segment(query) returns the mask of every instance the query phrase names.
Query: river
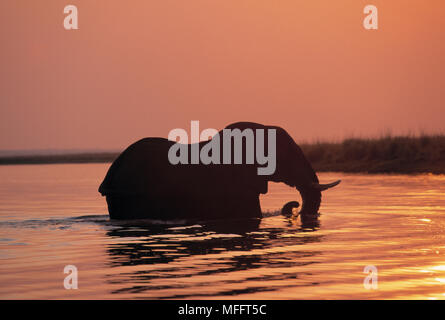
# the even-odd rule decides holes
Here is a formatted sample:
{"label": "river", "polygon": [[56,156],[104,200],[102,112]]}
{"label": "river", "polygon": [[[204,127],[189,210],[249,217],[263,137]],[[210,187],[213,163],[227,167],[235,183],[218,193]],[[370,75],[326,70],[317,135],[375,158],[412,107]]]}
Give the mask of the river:
{"label": "river", "polygon": [[[265,218],[255,221],[226,221],[222,224],[213,222],[156,224],[145,222],[115,222],[109,220],[105,200],[96,191],[110,164],[63,164],[59,165],[0,166],[0,299],[7,299],[445,299],[445,175],[377,175],[326,173],[319,174],[321,183],[342,179],[341,185],[323,193],[320,219],[317,224],[302,226],[300,219],[288,220],[277,212],[286,201],[299,200],[298,192],[281,184],[269,183],[269,194],[260,197]],[[64,284],[66,265],[76,266],[78,278],[78,289],[66,290]]]}

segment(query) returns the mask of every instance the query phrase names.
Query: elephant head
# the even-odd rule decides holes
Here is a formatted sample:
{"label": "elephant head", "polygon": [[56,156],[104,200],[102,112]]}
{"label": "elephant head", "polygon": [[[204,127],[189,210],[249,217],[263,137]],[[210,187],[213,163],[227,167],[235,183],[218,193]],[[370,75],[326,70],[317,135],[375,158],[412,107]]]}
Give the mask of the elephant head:
{"label": "elephant head", "polygon": [[[295,188],[300,192],[302,199],[302,206],[299,215],[306,217],[317,216],[321,201],[321,192],[337,185],[341,182],[340,180],[326,184],[320,184],[319,180],[314,170],[300,148],[286,131],[282,128],[275,126],[266,126],[254,123],[244,122],[240,122],[228,126],[229,129],[237,128],[241,130],[248,129],[256,130],[257,129],[276,129],[276,165],[275,172],[268,176],[263,176],[266,181],[281,182]],[[266,151],[269,147],[265,145]]]}
{"label": "elephant head", "polygon": [[305,216],[318,214],[321,201],[321,192],[339,184],[340,180],[327,184],[320,184],[319,180],[314,170],[300,148],[286,131],[281,128],[276,128],[277,164],[275,173],[271,176],[270,180],[276,182],[283,182],[288,185],[297,189],[301,195],[303,203],[300,211],[300,215]]}

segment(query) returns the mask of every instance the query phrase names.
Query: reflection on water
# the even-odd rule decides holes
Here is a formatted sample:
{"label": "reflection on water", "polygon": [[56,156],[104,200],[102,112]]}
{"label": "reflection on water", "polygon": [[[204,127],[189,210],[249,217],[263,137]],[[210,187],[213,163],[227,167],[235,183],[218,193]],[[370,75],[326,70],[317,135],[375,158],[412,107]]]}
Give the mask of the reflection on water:
{"label": "reflection on water", "polygon": [[[445,299],[445,198],[442,191],[445,177],[428,175],[407,176],[401,175],[351,175],[328,173],[319,175],[322,181],[343,179],[342,185],[324,194],[319,223],[302,224],[300,220],[289,220],[275,213],[285,202],[298,199],[298,192],[279,184],[271,184],[269,194],[261,198],[264,219],[215,222],[196,222],[174,221],[167,224],[151,221],[109,221],[104,201],[97,192],[97,185],[108,168],[106,164],[80,165],[18,166],[0,167],[0,298],[73,298],[77,299],[104,298],[187,298],[296,299],[340,298]],[[64,265],[76,265],[79,273],[79,290],[64,290]],[[366,276],[363,271],[367,265],[376,265],[378,272],[378,290],[366,290],[363,284]]]}
{"label": "reflection on water", "polygon": [[[275,280],[295,279],[299,273],[295,272],[284,274],[259,274],[258,270],[264,268],[289,268],[311,264],[311,260],[303,263],[300,258],[309,258],[319,253],[315,251],[284,251],[277,249],[290,245],[294,246],[321,241],[322,235],[311,236],[298,228],[294,228],[295,237],[285,236],[281,228],[260,228],[260,219],[225,223],[215,223],[211,225],[195,225],[183,227],[161,228],[140,227],[140,226],[118,228],[108,232],[108,236],[122,238],[123,242],[109,247],[107,252],[110,256],[110,267],[136,265],[145,265],[143,269],[113,282],[121,284],[121,288],[114,293],[130,293],[139,294],[147,292],[149,296],[154,296],[160,290],[171,292],[163,298],[187,298],[191,293],[195,297],[212,297],[214,292],[204,292],[199,288],[208,284],[195,281],[197,277],[213,278],[216,283],[220,277],[229,278],[222,283],[225,289],[219,291],[217,295],[231,295],[269,291],[275,291],[274,287],[266,284]],[[177,279],[193,282],[193,288],[184,288],[183,284],[171,281]],[[249,271],[249,275],[244,279],[232,278],[231,274],[237,274],[243,271]],[[242,287],[242,283],[256,281],[258,285]],[[134,242],[125,240],[135,238],[141,241]]]}

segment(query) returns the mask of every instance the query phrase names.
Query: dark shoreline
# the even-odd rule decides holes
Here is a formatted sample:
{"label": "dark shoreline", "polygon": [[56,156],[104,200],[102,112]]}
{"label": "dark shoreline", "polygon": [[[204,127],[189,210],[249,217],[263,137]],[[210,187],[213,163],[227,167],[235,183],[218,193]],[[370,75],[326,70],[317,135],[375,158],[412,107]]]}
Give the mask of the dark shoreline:
{"label": "dark shoreline", "polygon": [[304,153],[313,166],[316,171],[331,171],[353,173],[390,173],[409,174],[422,173],[445,174],[445,135],[424,135],[420,136],[387,136],[379,138],[369,139],[347,139],[341,142],[335,143],[331,143],[321,142],[301,145]]}
{"label": "dark shoreline", "polygon": [[0,165],[27,165],[50,164],[70,164],[93,163],[109,163],[113,161],[120,153],[86,153],[72,154],[50,155],[30,155],[12,156],[8,156],[0,157]]}
{"label": "dark shoreline", "polygon": [[[388,173],[411,174],[422,173],[445,174],[445,134],[436,136],[406,137],[384,137],[376,139],[347,139],[342,142],[332,143],[321,142],[309,144],[301,144],[301,148],[316,171],[325,172],[368,173]],[[0,165],[22,165],[55,164],[107,163],[111,163],[118,156],[120,152],[84,152],[84,153],[49,155],[34,155],[0,156]]]}

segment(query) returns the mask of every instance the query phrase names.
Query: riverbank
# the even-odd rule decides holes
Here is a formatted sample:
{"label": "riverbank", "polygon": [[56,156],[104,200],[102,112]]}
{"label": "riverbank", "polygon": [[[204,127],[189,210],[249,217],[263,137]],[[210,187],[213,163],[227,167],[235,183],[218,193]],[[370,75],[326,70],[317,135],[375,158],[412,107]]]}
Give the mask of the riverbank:
{"label": "riverbank", "polygon": [[70,164],[81,163],[105,163],[112,162],[120,154],[115,152],[106,152],[96,153],[93,152],[89,153],[80,153],[49,155],[28,155],[8,156],[4,156],[0,157],[0,165],[21,165],[44,164],[65,164],[72,163]]}
{"label": "riverbank", "polygon": [[301,147],[316,171],[331,171],[355,173],[424,173],[445,174],[445,136],[441,135],[435,136],[426,136],[414,137],[406,136],[396,137],[388,136],[380,138],[368,139],[347,139],[339,143],[326,143],[322,142],[310,144],[302,144]]}
{"label": "riverbank", "polygon": [[[445,174],[445,134],[435,136],[428,136],[412,137],[408,136],[398,137],[389,136],[380,138],[368,139],[361,138],[353,139],[347,139],[341,142],[320,142],[308,144],[301,144],[301,147],[316,171],[325,171],[357,173],[424,173]],[[118,156],[118,152],[104,152],[96,153],[90,152],[86,153],[50,155],[34,155],[4,156],[0,157],[0,165],[83,163],[106,163],[111,162]]]}

